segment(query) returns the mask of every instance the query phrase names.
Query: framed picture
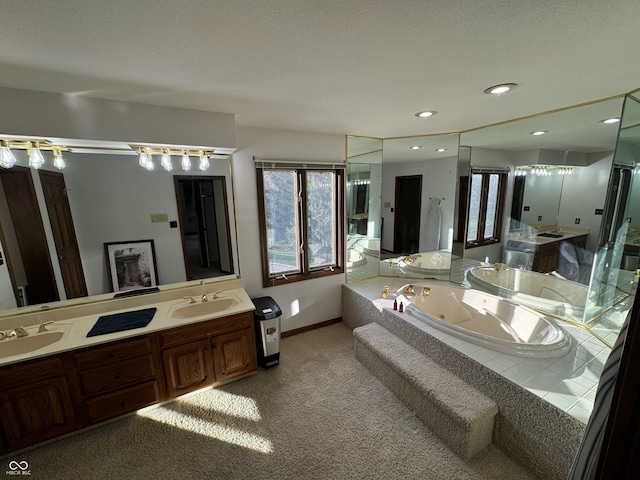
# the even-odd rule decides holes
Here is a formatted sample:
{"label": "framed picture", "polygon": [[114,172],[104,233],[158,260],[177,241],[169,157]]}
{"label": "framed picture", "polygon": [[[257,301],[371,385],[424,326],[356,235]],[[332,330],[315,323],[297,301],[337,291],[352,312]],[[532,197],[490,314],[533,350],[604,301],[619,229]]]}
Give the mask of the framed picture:
{"label": "framed picture", "polygon": [[107,263],[107,268],[112,290],[116,292],[156,286],[158,282],[154,245],[154,240],[138,240],[125,242],[110,242],[104,244]]}

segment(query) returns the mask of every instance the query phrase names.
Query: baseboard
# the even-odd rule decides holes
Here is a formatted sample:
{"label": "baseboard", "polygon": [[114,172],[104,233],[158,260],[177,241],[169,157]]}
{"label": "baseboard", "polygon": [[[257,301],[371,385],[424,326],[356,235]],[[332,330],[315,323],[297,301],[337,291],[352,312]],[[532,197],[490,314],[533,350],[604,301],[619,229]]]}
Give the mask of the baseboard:
{"label": "baseboard", "polygon": [[281,337],[283,338],[295,335],[302,333],[319,328],[325,327],[334,324],[342,322],[342,317],[332,319],[328,320],[314,324],[287,331],[281,333]]}

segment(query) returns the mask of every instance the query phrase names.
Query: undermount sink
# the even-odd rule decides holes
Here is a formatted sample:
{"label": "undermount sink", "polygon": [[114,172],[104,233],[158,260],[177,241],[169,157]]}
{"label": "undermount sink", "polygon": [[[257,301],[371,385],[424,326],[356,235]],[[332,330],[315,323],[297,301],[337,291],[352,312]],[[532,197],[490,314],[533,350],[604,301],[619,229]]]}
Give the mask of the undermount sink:
{"label": "undermount sink", "polygon": [[172,317],[177,318],[184,319],[218,313],[229,309],[237,303],[234,298],[221,298],[209,300],[210,301],[184,305],[176,308],[172,314]]}
{"label": "undermount sink", "polygon": [[63,331],[46,331],[48,332],[34,333],[28,336],[17,338],[13,338],[0,341],[0,358],[29,353],[52,344],[60,340],[63,336],[65,332]]}

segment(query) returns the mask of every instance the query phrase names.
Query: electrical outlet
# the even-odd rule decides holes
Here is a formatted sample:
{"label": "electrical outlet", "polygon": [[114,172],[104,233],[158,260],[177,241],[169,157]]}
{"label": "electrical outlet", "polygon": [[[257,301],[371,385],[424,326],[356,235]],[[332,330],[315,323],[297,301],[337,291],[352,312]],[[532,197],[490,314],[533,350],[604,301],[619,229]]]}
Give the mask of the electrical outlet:
{"label": "electrical outlet", "polygon": [[173,220],[175,221],[170,221],[170,228],[177,228],[178,226],[177,221]]}
{"label": "electrical outlet", "polygon": [[530,206],[524,206],[523,210],[527,212],[530,211]]}
{"label": "electrical outlet", "polygon": [[575,224],[580,224],[581,219],[580,218],[576,218],[575,220]]}
{"label": "electrical outlet", "polygon": [[595,210],[595,215],[603,215],[603,209],[598,208],[596,209]]}
{"label": "electrical outlet", "polygon": [[542,217],[540,214],[538,217],[538,221],[542,221]]}

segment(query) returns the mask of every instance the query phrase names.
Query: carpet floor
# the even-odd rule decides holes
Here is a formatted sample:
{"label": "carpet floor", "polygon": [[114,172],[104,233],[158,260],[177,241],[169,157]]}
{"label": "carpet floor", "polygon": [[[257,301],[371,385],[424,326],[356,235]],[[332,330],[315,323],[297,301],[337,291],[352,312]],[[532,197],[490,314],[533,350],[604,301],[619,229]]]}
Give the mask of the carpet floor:
{"label": "carpet floor", "polygon": [[355,359],[352,331],[340,323],[282,339],[280,365],[218,388],[201,390],[164,405],[150,407],[135,414],[43,445],[28,451],[3,457],[0,472],[12,460],[27,461],[33,479],[266,479],[290,480],[311,479],[439,479],[533,480],[537,478],[521,468],[492,445],[468,462],[460,459],[439,440],[381,383]]}

